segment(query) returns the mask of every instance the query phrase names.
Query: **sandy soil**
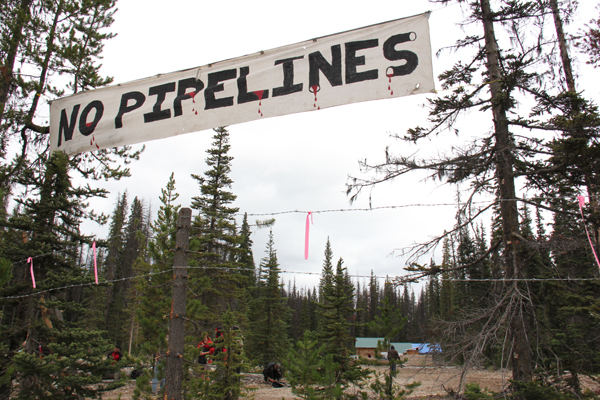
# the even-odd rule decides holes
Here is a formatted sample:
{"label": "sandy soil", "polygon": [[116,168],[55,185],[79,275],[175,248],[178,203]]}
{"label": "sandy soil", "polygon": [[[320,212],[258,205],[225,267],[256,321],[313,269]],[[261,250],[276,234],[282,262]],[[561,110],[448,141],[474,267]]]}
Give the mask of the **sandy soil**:
{"label": "sandy soil", "polygon": [[[410,356],[404,368],[399,369],[394,381],[401,385],[417,382],[421,382],[421,386],[414,390],[408,399],[422,399],[433,398],[453,392],[462,391],[465,383],[479,383],[480,387],[491,391],[498,392],[502,391],[510,377],[510,371],[471,370],[463,377],[463,372],[461,368],[435,365],[429,357],[418,355]],[[253,398],[257,400],[288,400],[295,399],[289,387],[279,388],[274,388],[264,383],[261,375],[248,374],[245,380],[245,387],[255,389],[247,393],[246,398]],[[127,386],[106,394],[103,398],[114,400],[118,399],[125,400],[131,399],[135,382],[130,382]],[[380,373],[387,371],[388,366],[369,367]],[[464,380],[461,388],[461,376]]]}

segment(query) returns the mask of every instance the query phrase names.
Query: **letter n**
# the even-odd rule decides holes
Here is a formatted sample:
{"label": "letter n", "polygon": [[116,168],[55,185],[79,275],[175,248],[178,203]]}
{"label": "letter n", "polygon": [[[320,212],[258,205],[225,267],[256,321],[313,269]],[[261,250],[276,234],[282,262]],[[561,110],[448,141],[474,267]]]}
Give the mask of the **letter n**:
{"label": "letter n", "polygon": [[65,142],[72,140],[73,133],[76,123],[77,117],[79,112],[80,104],[74,105],[73,111],[71,115],[70,122],[68,120],[66,109],[61,110],[61,116],[59,125],[58,140],[58,147],[60,147],[62,143],[62,137],[64,133]]}

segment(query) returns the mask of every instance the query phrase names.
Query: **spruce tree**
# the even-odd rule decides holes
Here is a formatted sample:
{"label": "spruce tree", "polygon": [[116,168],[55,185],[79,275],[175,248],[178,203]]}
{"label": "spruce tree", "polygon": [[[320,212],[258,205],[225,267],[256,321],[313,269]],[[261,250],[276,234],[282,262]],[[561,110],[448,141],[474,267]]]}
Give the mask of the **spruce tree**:
{"label": "spruce tree", "polygon": [[[104,275],[108,281],[114,281],[117,277],[120,264],[121,265],[123,256],[124,234],[124,229],[127,213],[127,191],[123,195],[118,197],[116,206],[111,217],[107,242],[107,253],[104,262]],[[115,299],[115,288],[113,284],[106,287],[106,304],[104,312],[105,320],[104,330],[111,331],[114,326],[112,319],[113,312],[113,306]]]}
{"label": "spruce tree", "polygon": [[251,238],[251,233],[250,226],[248,222],[247,214],[245,212],[240,232],[240,247],[239,245],[240,252],[238,260],[245,276],[247,276],[247,283],[248,287],[254,286],[256,282],[255,269],[255,264],[252,249],[253,242]]}
{"label": "spruce tree", "polygon": [[[244,295],[246,276],[233,270],[248,267],[238,262],[240,254],[235,218],[238,208],[231,206],[237,196],[230,191],[233,182],[230,177],[232,157],[228,155],[230,149],[228,129],[222,127],[214,129],[212,147],[206,150],[208,155],[205,161],[209,168],[203,175],[192,174],[192,178],[198,182],[201,195],[193,197],[191,207],[200,213],[193,219],[190,246],[194,259],[191,263],[201,268],[190,271],[189,284],[196,296],[190,306],[197,310],[193,315],[197,315],[203,325],[218,323],[220,314],[229,306],[235,311],[244,306],[237,301]],[[208,307],[211,312],[201,312],[202,307]]]}
{"label": "spruce tree", "polygon": [[123,279],[114,283],[113,303],[111,304],[110,325],[109,330],[111,338],[116,345],[123,346],[130,343],[131,333],[132,327],[134,323],[134,311],[137,306],[136,302],[132,303],[132,298],[136,296],[133,291],[133,285],[135,274],[134,269],[134,265],[140,255],[145,249],[146,245],[147,228],[147,222],[145,219],[144,207],[141,201],[136,196],[131,205],[131,209],[126,223],[123,229],[124,239],[120,261],[116,270],[116,279]]}
{"label": "spruce tree", "polygon": [[296,346],[290,349],[288,357],[283,363],[286,370],[285,376],[288,380],[292,388],[292,393],[304,399],[316,399],[318,395],[315,387],[322,378],[321,371],[323,368],[324,362],[325,344],[319,345],[318,340],[311,338],[310,333],[305,331],[303,339],[296,342]]}
{"label": "spruce tree", "polygon": [[343,368],[348,361],[349,351],[353,344],[350,335],[350,320],[354,312],[354,286],[347,284],[344,273],[346,269],[343,266],[343,260],[339,258],[336,268],[336,272],[333,278],[332,286],[324,288],[323,293],[323,300],[319,304],[321,311],[321,319],[322,323],[321,327],[320,338],[326,345],[326,353],[335,355],[333,361],[337,363]]}
{"label": "spruce tree", "polygon": [[[48,197],[45,191],[60,193],[58,186],[51,190],[50,180],[61,186],[77,174],[85,179],[118,179],[129,175],[129,169],[123,165],[139,157],[140,152],[127,147],[76,155],[64,161],[48,153],[49,127],[39,123],[47,120],[44,104],[58,97],[102,86],[113,80],[100,75],[98,62],[105,40],[114,36],[109,30],[115,8],[115,0],[45,2],[34,0],[4,2],[1,8],[2,34],[0,38],[0,64],[2,68],[0,79],[0,196],[2,224],[6,229],[0,238],[0,252],[13,262],[13,273],[11,295],[29,294],[30,286],[24,285],[27,268],[21,258],[37,255],[39,259],[34,259],[34,270],[38,270],[40,265],[53,267],[39,271],[39,285],[46,288],[76,285],[85,273],[77,266],[75,248],[83,249],[91,244],[91,239],[75,232],[79,227],[80,219],[85,217],[102,224],[106,217],[86,208],[85,201],[91,197],[106,197],[106,190],[92,188],[84,183],[63,192],[64,196]],[[95,304],[92,314],[97,312],[102,299],[99,291],[80,288],[55,293],[60,295],[46,297],[46,301],[73,300],[63,311],[62,318],[70,323],[76,320],[85,326],[89,335],[105,326],[93,326],[98,316],[90,314],[88,318],[83,318],[84,311],[66,310],[73,304],[80,306]],[[11,374],[7,369],[11,365],[14,354],[25,340],[27,331],[20,329],[20,334],[12,336],[6,344],[8,351],[0,356],[0,374],[7,378],[0,381],[0,397],[7,397],[11,390]],[[37,302],[23,298],[3,306],[20,311],[10,320],[2,318],[2,329],[13,330],[15,326],[29,319],[34,326],[40,315],[33,315]],[[14,209],[12,219],[6,215],[9,194],[16,194],[12,199],[21,204]],[[59,252],[69,253],[68,262],[52,258]],[[103,345],[94,339],[92,343],[93,351],[103,351]],[[58,265],[64,265],[64,270],[56,277],[51,270]],[[71,203],[73,207],[70,213],[61,208],[60,202]],[[26,351],[33,351],[36,338],[32,336]],[[46,243],[32,251],[27,246],[42,241]],[[12,161],[7,158],[8,147],[15,150]],[[42,232],[38,229],[42,220],[48,221]],[[63,306],[47,307],[51,314]],[[28,70],[24,74],[20,66],[26,65]],[[38,211],[31,211],[42,206],[47,209]],[[40,256],[53,251],[53,256]],[[64,341],[70,340],[65,332]],[[64,162],[68,167],[60,167]]]}
{"label": "spruce tree", "polygon": [[139,260],[134,264],[137,277],[135,281],[136,303],[135,315],[139,328],[137,340],[139,341],[141,354],[150,357],[167,347],[168,321],[164,317],[169,314],[172,300],[172,274],[174,255],[176,227],[180,206],[176,201],[180,195],[176,192],[174,175],[172,172],[165,187],[161,189],[160,204],[156,220],[151,224],[153,240],[148,241],[148,251],[150,262]]}
{"label": "spruce tree", "polygon": [[290,312],[286,300],[281,295],[280,271],[273,239],[272,230],[269,235],[269,240],[267,244],[265,257],[261,260],[260,267],[262,274],[258,276],[258,280],[256,290],[258,294],[256,298],[250,301],[248,308],[249,329],[247,335],[247,353],[249,358],[258,365],[265,366],[270,362],[281,361],[288,346],[287,327],[286,320]]}
{"label": "spruce tree", "polygon": [[[87,397],[93,397],[115,386],[100,384],[104,375],[115,372],[119,365],[113,365],[106,355],[112,347],[106,338],[106,333],[94,327],[82,328],[89,313],[83,303],[88,290],[79,290],[93,282],[93,276],[76,264],[77,255],[75,244],[90,242],[79,230],[85,204],[81,200],[87,193],[72,186],[69,174],[70,160],[62,153],[56,151],[46,163],[43,181],[38,183],[39,190],[38,194],[22,203],[22,213],[17,214],[8,221],[7,228],[21,233],[22,243],[14,243],[6,253],[24,260],[31,256],[33,264],[17,261],[13,263],[13,290],[24,295],[4,303],[5,311],[10,310],[11,321],[2,319],[2,329],[8,328],[12,325],[24,327],[18,335],[8,335],[11,341],[18,341],[17,345],[10,343],[5,368],[11,365],[18,374],[20,386],[18,398],[43,398],[66,399],[76,394]],[[9,383],[12,376],[8,373],[4,384]],[[9,351],[19,348],[19,352]],[[33,289],[33,276],[36,284]],[[5,288],[2,294],[8,295]]]}

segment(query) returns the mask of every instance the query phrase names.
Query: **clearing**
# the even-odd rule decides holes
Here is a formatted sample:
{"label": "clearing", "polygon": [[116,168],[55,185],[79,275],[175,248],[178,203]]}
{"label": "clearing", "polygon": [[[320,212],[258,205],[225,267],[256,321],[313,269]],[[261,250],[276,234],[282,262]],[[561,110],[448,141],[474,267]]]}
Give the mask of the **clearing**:
{"label": "clearing", "polygon": [[[422,385],[415,389],[408,399],[414,399],[439,398],[451,391],[458,391],[463,370],[458,367],[439,366],[433,363],[430,356],[420,355],[411,355],[403,368],[399,369],[394,381],[401,385],[420,381]],[[287,387],[281,388],[274,388],[262,382],[262,375],[252,374],[247,374],[244,380],[246,387],[255,389],[246,396],[259,400],[289,400],[297,398],[291,393],[291,388]],[[478,383],[481,388],[496,392],[500,392],[508,382],[511,376],[511,372],[507,370],[491,371],[482,369],[468,371],[464,379],[464,383]],[[125,386],[107,394],[102,398],[115,400],[119,398],[123,400],[131,399],[135,382],[130,382]],[[387,371],[389,367],[381,365],[368,367],[380,373]]]}

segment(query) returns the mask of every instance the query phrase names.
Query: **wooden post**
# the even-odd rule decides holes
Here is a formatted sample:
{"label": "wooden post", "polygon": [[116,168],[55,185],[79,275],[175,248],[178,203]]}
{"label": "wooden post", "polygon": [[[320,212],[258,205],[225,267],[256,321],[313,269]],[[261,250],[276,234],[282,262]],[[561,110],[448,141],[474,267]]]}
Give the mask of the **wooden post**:
{"label": "wooden post", "polygon": [[190,208],[182,208],[179,213],[177,228],[174,260],[172,306],[170,315],[169,338],[167,357],[165,400],[181,400],[183,373],[186,301],[188,272],[187,270],[188,258],[187,252],[189,247],[189,230],[191,223],[191,217],[192,213]]}

